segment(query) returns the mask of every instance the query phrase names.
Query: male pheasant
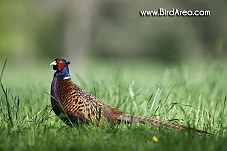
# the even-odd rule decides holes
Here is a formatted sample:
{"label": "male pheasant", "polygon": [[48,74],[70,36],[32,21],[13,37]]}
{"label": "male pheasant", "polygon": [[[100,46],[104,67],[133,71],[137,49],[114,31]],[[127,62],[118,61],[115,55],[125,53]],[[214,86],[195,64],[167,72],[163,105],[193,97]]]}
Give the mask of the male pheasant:
{"label": "male pheasant", "polygon": [[50,65],[52,65],[54,70],[57,70],[54,74],[53,80],[51,86],[51,102],[53,110],[58,117],[64,122],[68,125],[84,123],[98,123],[102,121],[110,121],[115,123],[123,121],[129,123],[133,121],[136,122],[141,122],[150,124],[156,126],[161,126],[182,131],[185,130],[194,131],[200,134],[210,134],[204,131],[198,130],[181,125],[166,121],[155,118],[137,115],[131,115],[112,106],[105,103],[99,99],[96,98],[72,82],[71,79],[68,66],[70,62],[60,58],[56,58]]}

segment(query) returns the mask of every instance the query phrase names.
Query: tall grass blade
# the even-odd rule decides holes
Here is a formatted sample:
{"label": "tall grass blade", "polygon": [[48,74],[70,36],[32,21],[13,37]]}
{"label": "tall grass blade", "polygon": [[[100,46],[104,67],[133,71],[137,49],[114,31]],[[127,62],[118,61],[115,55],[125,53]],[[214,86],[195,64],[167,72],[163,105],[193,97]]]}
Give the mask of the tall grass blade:
{"label": "tall grass blade", "polygon": [[3,92],[5,96],[6,103],[7,107],[8,118],[11,126],[13,126],[12,112],[10,106],[10,104],[8,98],[8,94],[9,90],[8,89],[4,89],[4,87],[2,83],[1,84],[1,85]]}
{"label": "tall grass blade", "polygon": [[4,62],[3,67],[1,71],[0,80],[0,84],[2,79],[2,78],[5,67],[7,62],[7,57]]}
{"label": "tall grass blade", "polygon": [[67,113],[63,107],[60,101],[47,92],[44,93],[49,94],[47,95],[51,96],[51,98],[52,98],[56,101],[57,101],[59,105],[62,110],[64,115],[67,119],[69,123],[73,128],[74,126],[74,125],[70,119]]}

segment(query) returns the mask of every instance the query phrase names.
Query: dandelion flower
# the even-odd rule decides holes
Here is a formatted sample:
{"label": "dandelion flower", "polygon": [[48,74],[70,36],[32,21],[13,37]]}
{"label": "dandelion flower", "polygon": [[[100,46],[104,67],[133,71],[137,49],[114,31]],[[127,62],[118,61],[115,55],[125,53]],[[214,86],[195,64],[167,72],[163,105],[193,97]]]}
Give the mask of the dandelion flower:
{"label": "dandelion flower", "polygon": [[152,141],[157,142],[158,142],[158,137],[154,135],[153,137],[152,135]]}

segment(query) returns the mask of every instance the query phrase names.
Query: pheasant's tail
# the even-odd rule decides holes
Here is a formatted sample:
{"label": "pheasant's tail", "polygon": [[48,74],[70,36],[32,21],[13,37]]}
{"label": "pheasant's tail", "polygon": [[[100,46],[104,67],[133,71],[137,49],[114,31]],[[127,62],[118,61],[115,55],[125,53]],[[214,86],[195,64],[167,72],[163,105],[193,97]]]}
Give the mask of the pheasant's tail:
{"label": "pheasant's tail", "polygon": [[183,125],[174,123],[172,122],[167,121],[158,119],[159,118],[154,118],[150,117],[137,115],[124,114],[118,118],[120,121],[124,121],[128,123],[135,122],[140,122],[150,124],[156,126],[160,126],[168,128],[173,129],[180,131],[184,131],[192,133],[196,133],[200,135],[204,135],[209,136],[214,135],[210,133],[205,131],[200,130],[193,128],[187,127]]}

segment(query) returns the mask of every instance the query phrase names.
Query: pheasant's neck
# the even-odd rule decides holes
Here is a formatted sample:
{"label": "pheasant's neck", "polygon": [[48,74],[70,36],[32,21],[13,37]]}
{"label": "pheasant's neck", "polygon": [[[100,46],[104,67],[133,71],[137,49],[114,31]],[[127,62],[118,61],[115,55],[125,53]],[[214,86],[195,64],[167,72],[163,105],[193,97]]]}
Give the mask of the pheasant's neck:
{"label": "pheasant's neck", "polygon": [[68,79],[72,78],[70,77],[69,68],[68,67],[64,67],[61,71],[57,71],[54,73],[54,77]]}

